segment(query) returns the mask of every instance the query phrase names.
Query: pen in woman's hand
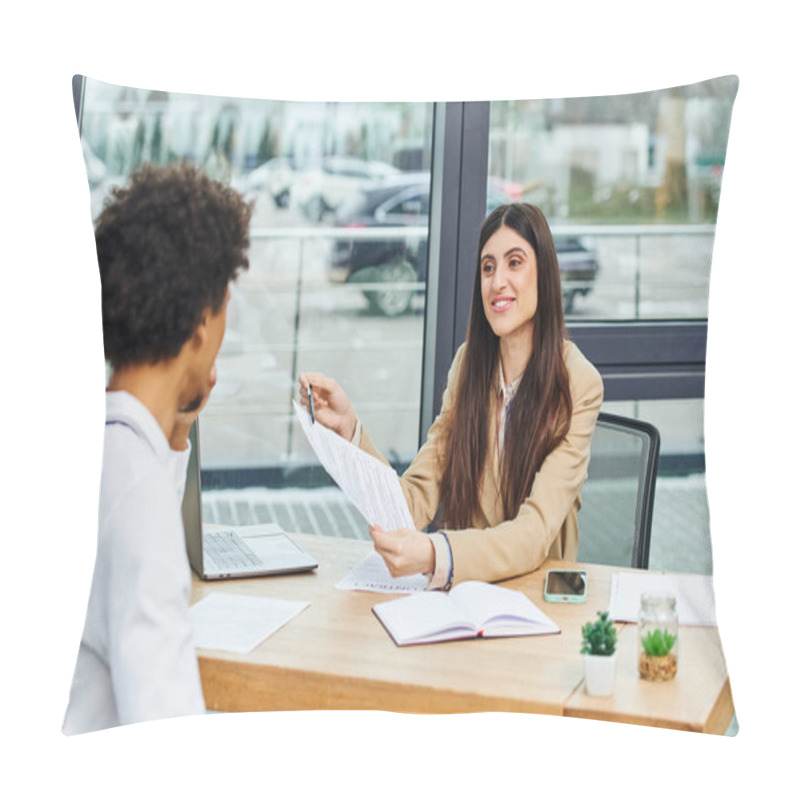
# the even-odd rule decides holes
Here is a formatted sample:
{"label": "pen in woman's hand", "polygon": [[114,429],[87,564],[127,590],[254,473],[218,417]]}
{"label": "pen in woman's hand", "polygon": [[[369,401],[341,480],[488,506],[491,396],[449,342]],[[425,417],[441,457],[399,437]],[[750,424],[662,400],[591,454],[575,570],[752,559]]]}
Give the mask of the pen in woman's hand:
{"label": "pen in woman's hand", "polygon": [[316,423],[315,422],[315,414],[313,396],[313,389],[311,384],[309,383],[307,387],[310,415],[312,424]]}

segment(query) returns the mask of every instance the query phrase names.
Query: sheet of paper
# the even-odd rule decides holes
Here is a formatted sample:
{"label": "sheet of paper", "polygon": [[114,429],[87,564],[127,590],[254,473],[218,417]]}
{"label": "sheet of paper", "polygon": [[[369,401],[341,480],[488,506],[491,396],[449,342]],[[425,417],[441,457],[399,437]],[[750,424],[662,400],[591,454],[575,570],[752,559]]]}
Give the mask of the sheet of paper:
{"label": "sheet of paper", "polygon": [[[314,451],[324,468],[368,521],[388,531],[415,527],[396,473],[392,468],[342,438],[320,424],[312,424],[308,413],[295,401],[295,413]],[[335,585],[340,589],[359,590],[390,593],[401,593],[421,591],[427,587],[429,579],[421,574],[396,579],[391,576],[382,558],[374,551]]]}
{"label": "sheet of paper", "polygon": [[300,613],[310,603],[302,601],[289,601],[280,599],[233,594],[224,592],[215,592],[207,595],[190,609],[194,646],[198,648],[218,649],[241,654],[249,652]]}
{"label": "sheet of paper", "polygon": [[312,424],[308,413],[295,401],[295,412],[305,434],[321,464],[370,524],[375,524],[386,530],[415,527],[400,486],[398,476],[392,468],[350,443],[320,424]]}
{"label": "sheet of paper", "polygon": [[612,576],[611,598],[609,608],[610,617],[615,621],[638,622],[641,595],[645,593],[670,594],[676,595],[676,608],[679,624],[686,625],[716,626],[715,606],[713,588],[711,576],[686,574],[672,575],[662,575],[631,573],[617,573]]}
{"label": "sheet of paper", "polygon": [[380,555],[373,550],[370,554],[359,563],[343,578],[336,584],[336,588],[346,590],[358,590],[385,593],[407,593],[424,591],[429,583],[428,577],[420,574],[399,578],[393,578]]}

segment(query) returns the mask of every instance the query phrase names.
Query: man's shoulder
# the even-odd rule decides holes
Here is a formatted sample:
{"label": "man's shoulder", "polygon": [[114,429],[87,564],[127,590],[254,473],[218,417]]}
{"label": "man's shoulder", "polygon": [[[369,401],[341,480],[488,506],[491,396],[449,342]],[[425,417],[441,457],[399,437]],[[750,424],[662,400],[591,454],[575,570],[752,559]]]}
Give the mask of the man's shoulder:
{"label": "man's shoulder", "polygon": [[150,443],[151,447],[158,452],[168,449],[168,443],[165,435],[151,411],[137,398],[125,391],[106,392],[106,429],[125,427],[142,439]]}
{"label": "man's shoulder", "polygon": [[144,466],[151,470],[156,463],[167,463],[170,452],[169,444],[164,433],[151,413],[139,400],[125,392],[107,392],[103,461],[104,471],[107,465],[116,470],[127,466],[137,470]]}
{"label": "man's shoulder", "polygon": [[145,505],[160,504],[162,496],[168,498],[173,484],[168,459],[156,450],[146,436],[128,424],[118,421],[114,422],[106,421],[100,488],[101,517],[104,511],[108,514],[124,505],[132,509],[145,498]]}
{"label": "man's shoulder", "polygon": [[106,419],[103,448],[103,473],[136,472],[142,469],[153,470],[162,460],[146,435],[134,425],[125,420],[115,419]]}
{"label": "man's shoulder", "polygon": [[159,550],[172,552],[178,542],[183,542],[183,533],[180,521],[180,501],[176,494],[174,478],[166,464],[160,460],[141,442],[123,434],[127,439],[119,448],[112,446],[105,451],[100,485],[98,522],[99,526],[99,547],[105,549],[106,555],[118,564],[128,561],[131,566],[144,560],[159,560]]}

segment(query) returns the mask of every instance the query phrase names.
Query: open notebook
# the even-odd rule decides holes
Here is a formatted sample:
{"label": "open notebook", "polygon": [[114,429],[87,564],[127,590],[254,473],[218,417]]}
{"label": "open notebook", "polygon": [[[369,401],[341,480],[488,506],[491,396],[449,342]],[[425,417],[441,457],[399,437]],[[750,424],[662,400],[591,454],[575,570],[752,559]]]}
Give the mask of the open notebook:
{"label": "open notebook", "polygon": [[476,638],[488,638],[553,634],[561,632],[558,625],[546,615],[523,593],[480,581],[467,581],[458,585],[448,592],[424,592],[375,605],[372,610],[399,646]]}

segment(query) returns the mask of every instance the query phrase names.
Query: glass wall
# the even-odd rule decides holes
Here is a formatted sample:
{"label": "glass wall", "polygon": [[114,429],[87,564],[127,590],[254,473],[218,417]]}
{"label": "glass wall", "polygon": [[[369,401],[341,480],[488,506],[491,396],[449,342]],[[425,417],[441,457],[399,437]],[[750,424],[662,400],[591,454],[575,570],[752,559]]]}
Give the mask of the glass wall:
{"label": "glass wall", "polygon": [[[736,77],[725,77],[687,86],[637,94],[615,96],[493,102],[490,107],[488,170],[498,184],[506,186],[520,199],[540,206],[549,220],[557,245],[568,328],[575,333],[588,324],[594,332],[613,327],[619,338],[637,337],[641,330],[635,323],[670,323],[707,320],[711,258],[732,108],[738,84]],[[666,391],[662,399],[606,401],[602,410],[646,420],[656,425],[661,435],[661,454],[654,510],[650,560],[651,568],[710,573],[712,569],[705,471],[702,398]],[[619,346],[611,334],[607,341],[619,352]]]}
{"label": "glass wall", "polygon": [[708,290],[713,240],[733,102],[737,86],[736,78],[726,77],[687,86],[644,93],[617,96],[493,102],[490,108],[489,173],[523,200],[541,206],[552,226],[559,252],[566,311],[573,320],[707,319]]}
{"label": "glass wall", "polygon": [[[582,329],[612,352],[609,368],[619,374],[618,359],[648,323],[646,353],[664,350],[653,325],[668,332],[663,365],[633,356],[620,370],[647,384],[657,367],[663,373],[656,389],[607,392],[606,410],[650,420],[663,434],[659,492],[666,492],[667,478],[704,480],[702,381],[690,391],[669,389],[675,365],[702,372],[711,255],[736,78],[721,78],[690,86],[635,95],[461,104],[367,103],[301,103],[173,94],[85,81],[81,113],[83,146],[95,215],[109,191],[145,160],[164,164],[186,158],[242,191],[255,202],[250,267],[234,287],[226,336],[218,361],[218,383],[200,424],[207,520],[240,523],[275,520],[288,529],[364,537],[366,525],[319,466],[292,414],[297,373],[312,369],[327,372],[345,387],[376,444],[399,469],[414,456],[431,409],[421,412],[421,395],[434,408],[466,315],[481,208],[473,202],[486,184],[485,209],[517,199],[542,206],[557,238],[568,326],[576,340]],[[666,519],[657,494],[654,520],[653,567],[673,521]],[[699,325],[702,347],[690,335],[690,356],[671,353],[676,329]],[[707,511],[700,510],[687,525],[707,533]],[[423,350],[436,344],[423,388]]]}
{"label": "glass wall", "polygon": [[[287,529],[335,532],[330,509],[347,515],[347,525],[366,537],[366,528],[322,471],[293,417],[292,401],[299,372],[316,369],[335,377],[347,390],[373,440],[396,464],[409,460],[417,450],[419,432],[433,105],[408,103],[301,103],[176,94],[110,85],[87,78],[82,99],[81,134],[95,218],[110,190],[145,161],[164,164],[186,159],[243,192],[255,203],[251,232],[250,267],[233,286],[226,335],[217,361],[218,381],[200,422],[206,520],[229,522],[280,521]],[[293,502],[313,486],[330,501],[320,517],[308,502]]]}

